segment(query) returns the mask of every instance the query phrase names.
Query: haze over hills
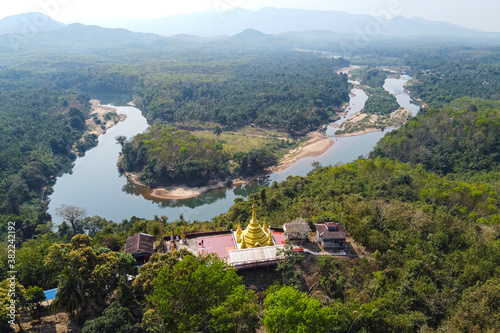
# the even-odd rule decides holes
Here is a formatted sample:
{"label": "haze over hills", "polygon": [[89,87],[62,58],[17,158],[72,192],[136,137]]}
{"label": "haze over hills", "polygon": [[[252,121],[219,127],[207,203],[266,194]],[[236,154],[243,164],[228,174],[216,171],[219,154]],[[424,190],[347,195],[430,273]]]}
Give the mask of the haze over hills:
{"label": "haze over hills", "polygon": [[[67,26],[41,13],[29,13],[10,16],[0,20],[0,35],[17,34],[17,36],[9,36],[7,43],[5,37],[0,39],[0,46],[16,46],[24,44],[30,38],[30,47],[36,49],[41,47],[58,45],[62,43],[69,44],[70,49],[85,41],[90,42],[93,49],[108,42],[112,45],[138,43],[145,44],[161,40],[160,45],[148,45],[146,49],[161,49],[170,43],[192,45],[210,41],[220,43],[223,36],[235,36],[249,29],[259,31],[262,35],[245,33],[243,44],[249,42],[254,46],[263,42],[274,49],[283,48],[303,47],[311,40],[337,41],[346,37],[352,41],[354,36],[375,38],[394,37],[414,37],[431,36],[443,38],[498,38],[500,33],[491,33],[473,30],[447,23],[430,21],[419,18],[408,19],[398,15],[388,20],[384,18],[333,11],[290,9],[279,9],[267,7],[254,11],[237,8],[225,12],[207,11],[171,16],[159,19],[146,19],[84,20],[83,23],[91,23],[97,26],[87,26],[80,24],[71,24]],[[242,36],[222,42],[226,46],[242,45]],[[165,36],[176,36],[166,43]],[[142,34],[132,34],[137,31]],[[102,28],[116,28],[111,30]]]}
{"label": "haze over hills", "polygon": [[9,16],[4,18],[0,20],[0,35],[12,33],[31,34],[35,32],[46,31],[51,31],[56,30],[65,26],[65,24],[54,20],[48,16],[44,14],[36,12],[27,13]]}
{"label": "haze over hills", "polygon": [[351,14],[339,11],[304,10],[298,9],[281,9],[266,7],[257,11],[253,11],[237,8],[223,12],[218,12],[214,10],[178,15],[157,19],[110,19],[94,19],[82,22],[99,25],[105,27],[118,27],[137,32],[153,33],[165,36],[180,34],[190,34],[202,36],[233,35],[249,28],[257,30],[267,34],[275,34],[292,31],[326,30],[339,33],[354,34],[360,33],[377,34],[389,36],[423,36],[427,35],[442,36],[485,36],[489,33],[468,29],[460,26],[442,22],[429,21],[419,18],[408,19],[401,16],[389,15],[391,19],[358,14]]}
{"label": "haze over hills", "polygon": [[93,53],[97,55],[118,55],[125,49],[141,54],[145,52],[177,52],[190,49],[207,50],[221,49],[230,50],[290,50],[298,48],[320,50],[345,50],[345,45],[379,39],[396,39],[408,41],[424,38],[428,42],[432,40],[436,43],[461,42],[496,41],[500,37],[500,33],[481,32],[446,23],[429,21],[419,18],[408,19],[398,16],[387,21],[367,15],[355,15],[342,12],[287,9],[277,9],[268,7],[255,12],[238,8],[218,14],[214,11],[199,12],[168,17],[163,19],[149,20],[119,21],[124,26],[111,28],[77,23],[66,25],[56,21],[41,13],[29,13],[6,17],[0,21],[0,51],[7,54],[18,51],[27,51],[34,52],[45,51]]}

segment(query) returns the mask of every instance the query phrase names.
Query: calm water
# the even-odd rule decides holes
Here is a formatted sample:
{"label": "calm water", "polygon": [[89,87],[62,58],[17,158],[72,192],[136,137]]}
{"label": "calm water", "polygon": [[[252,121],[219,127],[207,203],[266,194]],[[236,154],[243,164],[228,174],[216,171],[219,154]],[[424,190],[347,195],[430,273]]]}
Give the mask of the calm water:
{"label": "calm water", "polygon": [[[340,163],[347,163],[369,153],[377,142],[387,132],[377,132],[355,137],[338,138],[334,137],[335,128],[328,126],[327,133],[335,138],[335,143],[329,150],[319,157],[302,159],[282,172],[271,174],[267,179],[240,187],[236,187],[211,191],[196,198],[177,201],[151,201],[141,197],[144,189],[128,182],[124,176],[120,176],[116,167],[120,146],[116,144],[115,137],[122,134],[130,138],[146,129],[148,124],[138,108],[128,107],[117,107],[119,113],[127,114],[127,119],[108,130],[106,134],[100,136],[98,146],[87,152],[85,156],[76,160],[71,174],[66,174],[58,178],[54,187],[54,193],[50,196],[49,211],[55,223],[60,223],[62,219],[55,214],[56,209],[63,204],[85,207],[89,216],[97,215],[118,222],[134,216],[150,219],[155,215],[164,215],[175,221],[182,213],[187,221],[207,220],[227,211],[238,197],[245,197],[258,190],[259,186],[268,184],[273,181],[281,181],[291,174],[305,176],[312,168],[311,163],[316,160],[325,166]],[[409,77],[403,77],[399,79],[387,79],[384,88],[390,92],[395,94],[400,105],[409,108],[415,116],[420,108],[411,103],[409,96],[402,90]],[[362,110],[367,97],[363,90],[353,89],[355,96],[351,97],[350,104],[347,111],[350,115]],[[347,118],[342,118],[336,122],[340,124]]]}

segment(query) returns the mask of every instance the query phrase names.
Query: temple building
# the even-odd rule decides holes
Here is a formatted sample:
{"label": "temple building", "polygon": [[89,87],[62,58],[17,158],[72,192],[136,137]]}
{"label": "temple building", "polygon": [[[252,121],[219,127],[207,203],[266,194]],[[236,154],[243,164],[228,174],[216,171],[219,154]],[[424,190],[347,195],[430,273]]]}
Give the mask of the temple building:
{"label": "temple building", "polygon": [[132,255],[136,259],[138,267],[141,266],[148,262],[150,257],[154,252],[154,237],[151,235],[143,233],[138,233],[127,238],[126,241],[124,252]]}
{"label": "temple building", "polygon": [[[192,252],[196,255],[204,253],[214,253],[220,258],[226,259],[229,264],[238,269],[250,268],[264,266],[274,265],[278,262],[284,259],[284,255],[277,252],[284,249],[285,239],[282,228],[268,228],[264,220],[262,226],[257,219],[255,203],[252,206],[252,217],[247,227],[243,230],[239,222],[236,230],[226,230],[185,234],[177,244],[178,248],[185,248]],[[171,236],[165,236],[163,242],[171,242]],[[168,245],[163,248],[167,249]]]}
{"label": "temple building", "polygon": [[240,223],[238,223],[238,227],[236,233],[236,243],[238,249],[253,248],[261,247],[266,246],[271,246],[275,245],[272,231],[268,229],[264,220],[263,226],[261,226],[256,217],[256,210],[255,203],[253,203],[252,208],[252,217],[249,224],[245,230],[241,229]]}

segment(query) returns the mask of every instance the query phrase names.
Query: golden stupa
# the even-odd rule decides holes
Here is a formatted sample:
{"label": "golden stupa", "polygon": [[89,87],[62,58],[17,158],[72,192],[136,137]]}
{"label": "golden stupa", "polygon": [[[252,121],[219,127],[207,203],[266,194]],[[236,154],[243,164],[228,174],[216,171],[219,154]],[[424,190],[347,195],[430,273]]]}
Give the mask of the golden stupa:
{"label": "golden stupa", "polygon": [[270,233],[268,232],[267,228],[263,228],[257,220],[256,216],[255,203],[253,203],[252,208],[252,218],[249,224],[246,229],[242,233],[242,239],[240,248],[248,248],[246,247],[252,248],[256,247],[265,246],[269,244],[269,238]]}
{"label": "golden stupa", "polygon": [[238,225],[236,234],[237,238],[237,242],[240,243],[242,242],[242,234],[243,232],[241,228],[240,222],[238,222]]}

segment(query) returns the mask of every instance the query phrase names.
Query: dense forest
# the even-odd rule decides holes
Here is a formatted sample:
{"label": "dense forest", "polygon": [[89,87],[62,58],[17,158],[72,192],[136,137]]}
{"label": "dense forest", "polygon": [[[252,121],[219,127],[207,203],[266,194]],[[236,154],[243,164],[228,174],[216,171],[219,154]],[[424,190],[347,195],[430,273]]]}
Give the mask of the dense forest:
{"label": "dense forest", "polygon": [[498,56],[498,52],[492,52],[492,56],[484,56],[490,53],[485,51],[474,53],[473,49],[466,52],[452,52],[449,59],[443,62],[443,55],[436,55],[432,54],[416,58],[409,59],[407,63],[412,69],[412,73],[414,77],[409,87],[414,97],[422,100],[431,107],[442,107],[456,99],[465,96],[496,100],[500,99],[500,66]]}
{"label": "dense forest", "polygon": [[500,144],[500,134],[498,130],[500,123],[500,104],[496,101],[465,97],[452,102],[444,109],[430,109],[411,120],[399,130],[389,133],[376,146],[371,154],[372,157],[380,156],[405,162],[420,163],[427,169],[445,175],[449,173],[463,173],[469,171],[492,170],[499,166],[500,162],[499,150]]}
{"label": "dense forest", "polygon": [[386,79],[390,73],[390,72],[383,70],[371,67],[361,67],[351,71],[352,76],[358,80],[363,85],[373,89],[382,88],[384,84]]}
{"label": "dense forest", "polygon": [[204,57],[199,54],[170,56],[166,59],[158,59],[135,63],[102,64],[103,60],[91,58],[62,59],[54,63],[47,61],[54,70],[41,69],[39,62],[29,61],[21,68],[14,66],[0,73],[0,83],[5,90],[13,90],[23,88],[44,87],[48,89],[72,89],[90,94],[95,93],[115,93],[128,94],[142,111],[150,123],[161,121],[172,123],[196,121],[201,122],[209,121],[236,128],[254,123],[258,126],[283,128],[292,133],[308,131],[316,128],[331,119],[348,99],[349,86],[346,76],[335,74],[335,70],[349,65],[349,61],[342,59],[327,59],[312,55],[289,52],[254,55],[240,55],[208,54]]}
{"label": "dense forest", "polygon": [[369,96],[362,111],[363,112],[368,114],[383,115],[389,115],[400,107],[394,95],[391,94],[386,90],[382,88],[373,88],[368,90]]}
{"label": "dense forest", "polygon": [[76,157],[73,151],[73,145],[77,145],[81,153],[88,148],[95,146],[96,140],[95,136],[80,142],[85,129],[85,119],[88,118],[89,106],[87,99],[84,95],[69,91],[56,91],[41,89],[33,90],[25,90],[0,92],[0,214],[0,232],[4,237],[7,229],[7,221],[19,221],[19,237],[29,239],[36,233],[37,225],[44,224],[51,220],[44,212],[43,200],[45,191],[59,172]]}
{"label": "dense forest", "polygon": [[121,161],[122,169],[129,171],[141,171],[140,180],[149,186],[180,184],[186,184],[191,186],[204,185],[211,180],[223,180],[229,175],[228,160],[227,156],[223,151],[222,145],[215,140],[208,140],[196,137],[186,130],[179,130],[159,125],[150,129],[148,133],[137,135],[132,142],[123,145],[123,157]]}
{"label": "dense forest", "polygon": [[[177,185],[202,186],[222,181],[231,184],[231,179],[238,177],[256,176],[265,173],[266,168],[276,164],[281,156],[291,148],[297,145],[278,138],[248,138],[243,135],[230,133],[221,137],[222,131],[221,127],[216,127],[214,133],[206,132],[191,132],[159,124],[154,126],[146,133],[135,136],[131,142],[124,143],[122,150],[122,157],[118,164],[121,171],[138,173],[140,182],[152,187]],[[232,144],[222,138],[236,139],[238,141]]]}
{"label": "dense forest", "polygon": [[284,129],[290,133],[302,132],[317,128],[335,116],[337,111],[348,99],[349,86],[346,75],[335,74],[335,69],[348,66],[349,62],[343,59],[327,59],[308,55],[286,54],[255,57],[241,61],[227,68],[221,68],[220,64],[208,64],[198,68],[203,73],[200,77],[187,75],[182,81],[167,75],[137,92],[135,99],[136,103],[150,122],[158,120],[170,122],[201,121],[215,122],[223,126],[238,128],[252,123],[261,127],[276,127]]}
{"label": "dense forest", "polygon": [[[59,287],[52,311],[65,311],[84,333],[119,332],[253,332],[264,329],[269,332],[500,332],[500,168],[499,163],[500,83],[498,47],[422,41],[378,40],[360,50],[345,50],[349,59],[337,59],[290,51],[273,53],[266,50],[272,40],[259,49],[225,42],[195,47],[117,31],[133,42],[112,48],[87,50],[87,45],[75,43],[73,51],[0,54],[0,239],[0,332],[12,332],[8,321],[10,244],[16,244],[16,307],[36,320],[49,312],[39,304],[45,297],[43,290]],[[407,88],[424,106],[421,113],[398,130],[388,133],[369,156],[345,165],[316,166],[306,177],[295,176],[261,189],[246,200],[239,197],[229,211],[209,221],[188,221],[157,216],[150,220],[134,216],[120,222],[86,214],[84,207],[61,206],[62,225],[54,226],[43,201],[55,177],[75,159],[75,148],[81,152],[95,144],[95,136],[83,136],[90,109],[88,102],[93,93],[120,93],[132,97],[153,126],[130,142],[123,141],[122,169],[141,173],[141,180],[149,185],[184,183],[201,186],[209,178],[224,180],[229,176],[247,176],[276,162],[282,152],[294,146],[279,134],[272,138],[248,138],[246,145],[230,140],[236,130],[253,125],[286,132],[285,136],[305,133],[327,123],[348,99],[348,76],[335,74],[337,68],[350,65],[393,66],[414,76]],[[300,254],[286,247],[283,261],[275,267],[256,272],[236,271],[214,255],[196,257],[185,250],[153,255],[149,264],[137,269],[133,257],[122,252],[127,237],[139,232],[153,235],[157,243],[163,235],[228,229],[250,219],[252,202],[256,202],[258,217],[273,227],[302,217],[314,230],[314,224],[333,220],[343,224],[353,242],[363,250],[356,259]],[[363,85],[380,90],[388,72],[369,68],[358,70]],[[259,289],[247,281],[260,273],[267,284]],[[318,48],[331,47],[333,52],[340,52],[337,42],[313,42]],[[16,242],[7,239],[8,221],[16,224]],[[382,103],[393,107],[394,99],[380,95],[374,113]],[[132,283],[124,277],[139,274]],[[193,134],[183,128],[197,128]]]}

